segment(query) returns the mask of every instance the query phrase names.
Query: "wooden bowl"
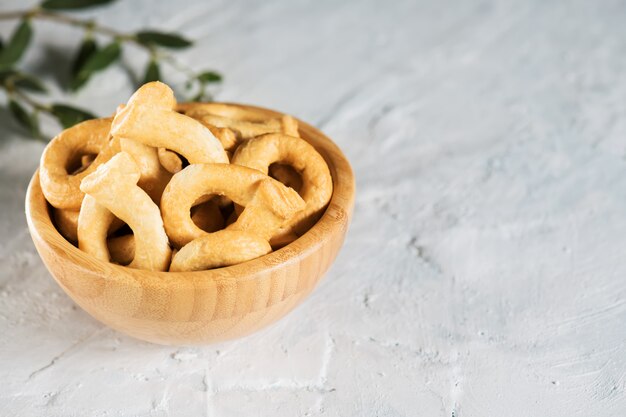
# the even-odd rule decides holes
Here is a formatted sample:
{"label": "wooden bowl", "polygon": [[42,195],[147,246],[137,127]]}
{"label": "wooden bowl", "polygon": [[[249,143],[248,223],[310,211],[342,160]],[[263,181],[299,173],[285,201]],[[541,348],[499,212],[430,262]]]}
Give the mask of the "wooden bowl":
{"label": "wooden bowl", "polygon": [[[52,223],[49,206],[42,193],[37,171],[32,177],[26,197],[26,215],[31,236],[42,260],[56,281],[71,298],[94,318],[119,331],[139,339],[161,344],[174,345],[205,344],[245,336],[280,319],[306,298],[321,279],[334,260],[343,242],[353,210],[355,188],[353,174],[349,162],[337,146],[320,131],[300,121],[300,135],[315,147],[327,162],[333,179],[334,189],[329,206],[319,221],[307,232],[293,243],[260,258],[233,266],[206,271],[190,272],[154,272],[134,269],[101,261],[81,251],[62,237]],[[241,106],[262,113],[270,117],[279,117],[281,113],[249,106]]]}

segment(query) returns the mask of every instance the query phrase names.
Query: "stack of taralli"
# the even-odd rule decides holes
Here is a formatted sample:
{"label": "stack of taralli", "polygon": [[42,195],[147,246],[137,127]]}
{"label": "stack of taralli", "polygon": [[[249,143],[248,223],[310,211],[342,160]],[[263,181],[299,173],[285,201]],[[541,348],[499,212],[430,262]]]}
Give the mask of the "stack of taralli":
{"label": "stack of taralli", "polygon": [[308,143],[299,137],[297,120],[288,115],[273,120],[237,106],[217,103],[176,103],[172,90],[161,82],[151,82],[138,89],[126,104],[119,106],[114,117],[86,121],[64,131],[51,141],[42,155],[39,175],[44,196],[53,208],[52,213],[56,227],[65,238],[96,258],[134,268],[157,271],[195,271],[227,266],[251,260],[288,244],[307,231],[318,219],[330,200],[332,192],[332,180],[324,158]]}

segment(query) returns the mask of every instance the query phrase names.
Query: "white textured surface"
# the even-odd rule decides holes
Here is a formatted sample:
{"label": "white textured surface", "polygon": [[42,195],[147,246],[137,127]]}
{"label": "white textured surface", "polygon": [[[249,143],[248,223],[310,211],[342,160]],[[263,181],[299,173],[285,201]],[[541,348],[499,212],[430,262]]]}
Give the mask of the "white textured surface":
{"label": "white textured surface", "polygon": [[[353,163],[359,185],[355,215],[344,249],[325,280],[307,302],[278,324],[243,340],[202,348],[166,348],[139,342],[103,327],[76,307],[52,280],[39,259],[28,235],[23,214],[24,191],[43,146],[18,139],[13,123],[2,113],[0,165],[1,230],[0,257],[0,415],[93,416],[316,416],[617,416],[626,411],[626,24],[626,7],[622,1],[392,1],[346,1],[188,2],[188,7],[148,0],[121,3],[102,11],[99,19],[121,28],[156,27],[182,30],[199,43],[180,57],[197,68],[216,67],[228,76],[218,99],[251,103],[287,111],[320,127],[340,145]],[[73,100],[105,114],[127,98],[133,87],[120,67],[97,78]],[[79,33],[44,23],[37,28],[36,44],[58,55],[66,55]],[[62,72],[31,50],[26,67],[49,76]],[[125,63],[139,69],[144,55],[127,53]],[[2,2],[6,10],[22,1]],[[2,34],[12,29],[3,23]]]}

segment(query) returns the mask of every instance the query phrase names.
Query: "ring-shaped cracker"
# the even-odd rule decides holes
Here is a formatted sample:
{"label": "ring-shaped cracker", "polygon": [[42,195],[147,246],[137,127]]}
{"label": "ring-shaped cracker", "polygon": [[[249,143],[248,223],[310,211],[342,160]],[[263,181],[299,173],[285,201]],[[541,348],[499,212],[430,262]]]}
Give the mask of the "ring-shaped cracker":
{"label": "ring-shaped cracker", "polygon": [[254,259],[271,252],[272,248],[266,240],[254,234],[240,231],[220,230],[220,231],[194,239],[179,250],[172,258],[172,262],[169,270],[173,272],[186,271],[195,271],[228,266]]}
{"label": "ring-shaped cracker", "polygon": [[174,174],[182,170],[183,164],[181,159],[176,153],[165,148],[159,147],[157,153],[158,157],[161,164],[166,170],[172,174]]}
{"label": "ring-shaped cracker", "polygon": [[[84,193],[80,191],[80,184],[83,178],[95,171],[97,167],[107,161],[120,150],[118,140],[110,140],[109,134],[112,118],[104,118],[85,121],[63,131],[52,140],[43,152],[40,163],[40,180],[43,193],[49,203],[56,208],[75,210],[80,208]],[[82,171],[73,175],[66,170],[71,159],[77,158],[81,154],[97,154],[95,160]]]}
{"label": "ring-shaped cracker", "polygon": [[332,194],[332,179],[327,164],[314,147],[302,139],[280,134],[269,134],[251,139],[239,146],[232,159],[232,163],[252,168],[267,174],[270,165],[274,163],[287,164],[294,168],[302,177],[302,186],[299,192],[306,204],[305,208],[291,219],[287,224],[298,234],[302,234],[312,226],[328,203]]}
{"label": "ring-shaped cracker", "polygon": [[56,209],[52,208],[52,213],[55,225],[57,229],[61,234],[64,237],[69,241],[73,243],[77,242],[77,227],[78,223],[79,211],[72,210]]}
{"label": "ring-shaped cracker", "polygon": [[[132,157],[124,152],[120,152],[109,161],[83,180],[81,184],[81,190],[92,197],[96,204],[91,206],[91,198],[84,203],[79,216],[79,226],[78,231],[79,247],[101,259],[110,257],[106,243],[106,226],[99,223],[106,223],[110,218],[102,211],[107,210],[128,224],[135,237],[135,256],[128,266],[139,269],[162,271],[168,270],[171,255],[171,251],[158,208],[149,196],[137,184],[140,177],[140,170]],[[91,235],[90,229],[95,229],[98,233]],[[95,249],[86,247],[85,245],[95,245]]]}
{"label": "ring-shaped cracker", "polygon": [[300,175],[295,169],[288,165],[280,164],[271,164],[268,170],[268,174],[282,183],[298,192],[302,189],[302,179]]}
{"label": "ring-shaped cracker", "polygon": [[124,235],[107,239],[107,246],[110,256],[111,261],[123,265],[128,265],[134,258],[135,251],[134,234],[127,234]]}
{"label": "ring-shaped cracker", "polygon": [[295,191],[256,170],[240,166],[225,164],[193,164],[174,175],[164,192],[161,201],[161,211],[166,232],[175,246],[181,247],[197,238],[209,234],[194,224],[190,216],[190,209],[200,197],[208,195],[224,195],[245,208],[235,223],[228,226],[229,230],[249,231],[267,240],[290,218],[304,207],[304,202]]}
{"label": "ring-shaped cracker", "polygon": [[175,103],[173,92],[167,85],[159,82],[152,82],[144,85],[135,92],[126,106],[116,114],[111,127],[111,134],[116,137],[131,139],[156,148],[161,147],[175,151],[186,158],[192,164],[213,162],[228,163],[229,160],[219,140],[204,126],[198,121],[177,112],[173,110]]}
{"label": "ring-shaped cracker", "polygon": [[120,138],[120,144],[121,150],[131,155],[137,164],[140,170],[141,176],[138,182],[138,186],[144,190],[151,197],[154,202],[158,204],[164,189],[172,176],[161,164],[158,155],[158,149],[133,140],[124,138]]}
{"label": "ring-shaped cracker", "polygon": [[298,121],[293,117],[289,115],[283,115],[281,119],[282,129],[282,133],[291,136],[296,137],[300,137],[299,132],[299,128]]}
{"label": "ring-shaped cracker", "polygon": [[[70,242],[75,243],[78,241],[78,227],[79,211],[59,209],[52,209],[54,221],[55,224],[60,233]],[[114,218],[108,228],[107,232],[109,235],[121,228],[125,223],[118,218]]]}
{"label": "ring-shaped cracker", "polygon": [[206,114],[210,114],[226,118],[252,122],[263,122],[269,118],[263,113],[251,108],[246,108],[224,103],[209,102],[205,103],[195,102],[189,102],[185,103],[176,103],[176,111],[186,114],[190,116],[193,114],[197,115]]}
{"label": "ring-shaped cracker", "polygon": [[253,122],[245,120],[234,119],[207,113],[200,113],[192,110],[187,113],[191,117],[199,121],[206,126],[213,126],[216,128],[227,128],[234,132],[236,136],[242,139],[247,139],[258,136],[263,134],[282,131],[282,125],[280,120],[276,119],[269,119],[258,122]]}
{"label": "ring-shaped cracker", "polygon": [[203,203],[199,204],[191,209],[191,218],[196,225],[201,229],[209,233],[217,231],[224,228],[224,219],[217,202],[215,199],[211,199]]}

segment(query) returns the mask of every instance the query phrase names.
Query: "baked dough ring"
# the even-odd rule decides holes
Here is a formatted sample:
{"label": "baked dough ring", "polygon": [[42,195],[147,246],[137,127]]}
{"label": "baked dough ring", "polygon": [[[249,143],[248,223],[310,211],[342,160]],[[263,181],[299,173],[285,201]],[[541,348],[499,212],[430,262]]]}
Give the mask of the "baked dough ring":
{"label": "baked dough ring", "polygon": [[170,151],[165,148],[159,147],[157,153],[158,157],[161,164],[166,170],[172,174],[179,172],[182,168],[183,163],[179,156],[174,152]]}
{"label": "baked dough ring", "polygon": [[272,251],[268,242],[255,234],[239,231],[222,230],[217,232],[194,239],[183,247],[173,256],[170,271],[174,272],[185,271],[195,271],[228,266],[247,261],[264,255]]}
{"label": "baked dough ring", "polygon": [[262,122],[268,119],[267,116],[257,110],[244,108],[239,106],[224,103],[208,102],[210,103],[191,102],[186,103],[179,103],[175,106],[177,111],[191,116],[191,114],[212,114],[217,116],[221,116],[225,118],[232,119],[243,120],[251,122]]}
{"label": "baked dough ring", "polygon": [[229,230],[249,231],[267,240],[288,219],[304,207],[304,202],[296,192],[273,179],[256,170],[240,166],[225,164],[193,164],[173,176],[163,194],[161,201],[161,211],[166,232],[175,246],[182,247],[191,241],[208,233],[196,226],[190,217],[190,209],[199,197],[207,195],[226,195],[235,203],[246,207],[236,222],[228,226]]}
{"label": "baked dough ring", "polygon": [[299,132],[299,128],[298,123],[296,119],[289,115],[283,115],[281,119],[282,127],[282,133],[291,136],[296,137],[300,137]]}
{"label": "baked dough ring", "polygon": [[[78,235],[80,248],[104,260],[110,259],[106,242],[106,228],[102,223],[107,223],[113,214],[127,223],[133,231],[135,238],[135,255],[129,266],[134,268],[158,271],[164,271],[168,269],[171,255],[171,251],[158,208],[150,198],[137,184],[140,177],[139,167],[128,153],[121,152],[82,181],[81,190],[94,198],[84,202],[79,217]],[[103,213],[107,210],[111,212],[110,217]],[[96,204],[90,204],[94,199]]]}
{"label": "baked dough ring", "polygon": [[133,260],[135,252],[134,235],[132,234],[129,234],[107,239],[107,245],[111,261],[123,265],[127,265]]}
{"label": "baked dough ring", "polygon": [[235,134],[231,129],[227,128],[216,127],[205,123],[205,127],[207,127],[220,142],[225,150],[228,152],[232,152],[238,146],[239,142]]}
{"label": "baked dough ring", "polygon": [[77,227],[78,223],[79,211],[72,210],[54,209],[53,207],[52,212],[55,226],[61,235],[71,242],[76,243],[78,238],[77,235]]}
{"label": "baked dough ring", "polygon": [[172,176],[161,164],[159,160],[157,148],[152,147],[130,139],[120,138],[120,144],[121,150],[131,155],[139,167],[141,175],[137,185],[145,191],[155,203],[159,204],[162,193]]}
{"label": "baked dough ring", "polygon": [[[79,211],[56,209],[52,208],[55,225],[60,233],[70,242],[75,243],[78,241],[78,225]],[[115,217],[109,226],[107,233],[109,234],[113,233],[119,229],[124,225],[124,222]]]}
{"label": "baked dough ring", "polygon": [[133,94],[126,107],[116,114],[111,127],[111,134],[116,137],[131,139],[153,147],[161,147],[175,151],[186,158],[191,164],[213,162],[229,163],[229,160],[220,142],[207,128],[197,121],[174,111],[175,101],[172,90],[165,84],[158,82],[151,82],[142,86]]}
{"label": "baked dough ring", "polygon": [[[193,208],[194,209],[191,217],[195,224],[202,229],[209,232],[218,231],[223,227],[224,223],[222,215],[216,202],[212,200]],[[133,260],[135,251],[134,235],[129,234],[107,239],[107,245],[111,261],[123,265],[127,265]]]}
{"label": "baked dough ring", "polygon": [[256,169],[267,175],[270,164],[276,163],[288,164],[301,174],[302,180],[302,186],[299,192],[306,204],[305,208],[291,219],[287,224],[299,235],[303,233],[312,226],[330,200],[332,193],[332,179],[327,164],[319,153],[305,140],[281,134],[269,134],[251,139],[239,146],[232,159],[232,163]]}
{"label": "baked dough ring", "polygon": [[110,258],[106,242],[107,231],[116,216],[105,207],[97,202],[95,198],[90,195],[86,195],[83,200],[78,218],[78,223],[77,232],[79,249],[101,260],[109,262]]}
{"label": "baked dough ring", "polygon": [[195,110],[190,110],[187,114],[191,117],[198,120],[205,125],[215,126],[217,128],[227,128],[231,130],[241,139],[247,139],[268,133],[277,132],[281,132],[282,125],[279,119],[269,119],[259,122],[253,122],[245,120],[234,119],[207,113],[202,113]]}
{"label": "baked dough ring", "polygon": [[[107,161],[120,150],[118,141],[108,139],[112,118],[85,121],[65,130],[55,137],[47,146],[42,155],[40,163],[40,180],[43,193],[49,203],[56,208],[75,210],[79,210],[84,194],[80,190],[80,184],[83,178],[95,171],[98,166]],[[97,154],[95,160],[82,171],[73,175],[67,172],[67,167],[72,159],[78,158],[82,154]]]}
{"label": "baked dough ring", "polygon": [[224,227],[224,219],[217,202],[213,199],[210,200],[196,206],[191,209],[191,219],[199,228],[209,233],[218,231]]}
{"label": "baked dough ring", "polygon": [[290,166],[282,164],[273,164],[269,166],[268,172],[270,176],[276,179],[287,186],[292,188],[299,193],[302,187],[302,179],[300,175],[297,171]]}

